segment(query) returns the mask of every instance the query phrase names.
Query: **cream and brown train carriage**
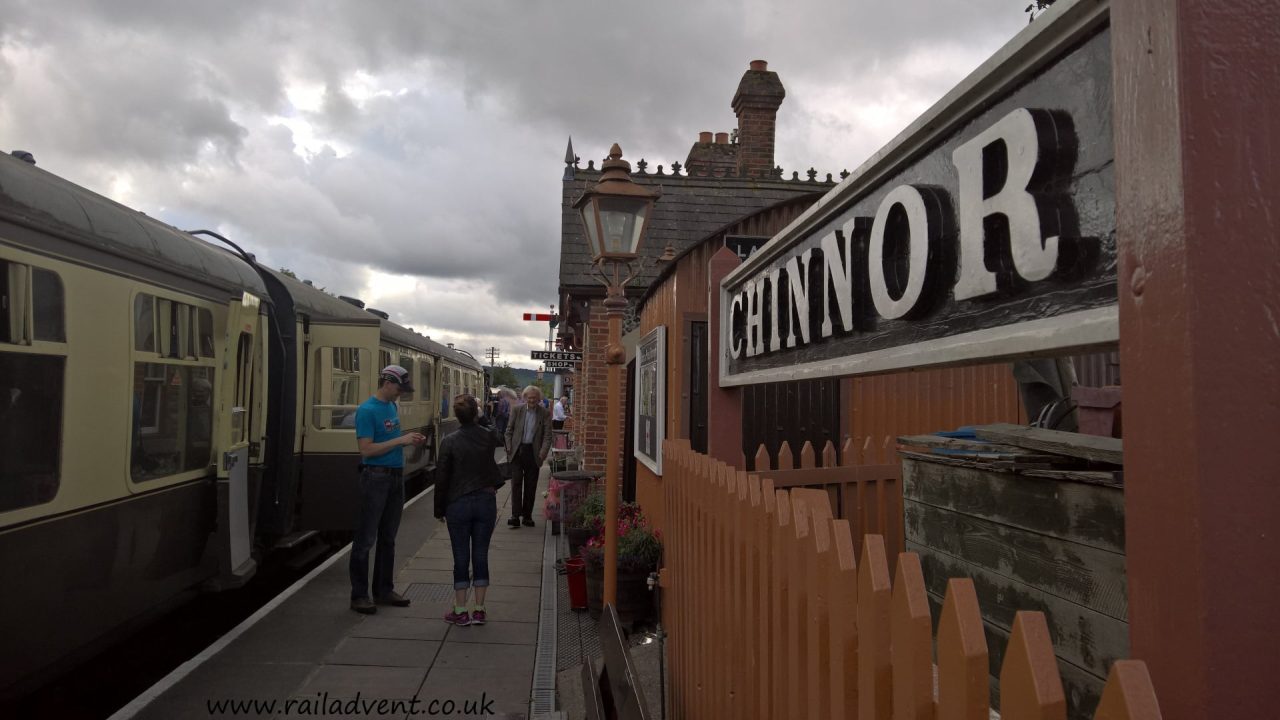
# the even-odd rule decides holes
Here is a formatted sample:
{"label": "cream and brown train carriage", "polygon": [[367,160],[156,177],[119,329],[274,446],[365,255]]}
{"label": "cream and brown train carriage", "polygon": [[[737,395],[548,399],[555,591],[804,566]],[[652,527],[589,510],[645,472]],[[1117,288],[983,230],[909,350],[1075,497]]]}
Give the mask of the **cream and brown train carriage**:
{"label": "cream and brown train carriage", "polygon": [[265,287],[253,267],[242,259],[9,156],[0,156],[0,453],[0,623],[0,694],[8,694],[51,666],[83,652],[118,628],[204,584],[237,585],[252,575],[250,498],[254,495],[265,432]]}
{"label": "cream and brown train carriage", "polygon": [[268,420],[271,470],[264,478],[258,512],[258,537],[263,549],[297,546],[315,533],[352,530],[355,518],[357,469],[360,461],[354,430],[354,409],[372,394],[380,366],[375,367],[380,340],[380,318],[296,279],[258,265],[273,300],[272,322],[280,341],[270,344],[270,411]]}

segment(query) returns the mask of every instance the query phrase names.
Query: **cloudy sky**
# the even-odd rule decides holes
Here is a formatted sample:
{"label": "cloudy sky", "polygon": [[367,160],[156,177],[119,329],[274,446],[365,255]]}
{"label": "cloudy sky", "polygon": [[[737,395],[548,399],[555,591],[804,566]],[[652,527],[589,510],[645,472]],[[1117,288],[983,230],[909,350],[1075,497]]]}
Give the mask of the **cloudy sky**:
{"label": "cloudy sky", "polygon": [[556,301],[560,184],[567,137],[585,163],[619,141],[627,159],[682,163],[699,130],[728,132],[737,125],[729,101],[749,60],[766,59],[788,91],[778,117],[776,162],[786,170],[851,171],[1027,24],[1020,0],[791,0],[613,2],[599,0],[0,0],[0,150],[28,149],[41,167],[183,229],[214,228],[274,267],[286,267],[335,293],[358,296],[420,332],[480,354],[492,344],[515,366],[534,366],[527,354],[546,339],[546,325],[521,322],[521,312],[542,311]]}

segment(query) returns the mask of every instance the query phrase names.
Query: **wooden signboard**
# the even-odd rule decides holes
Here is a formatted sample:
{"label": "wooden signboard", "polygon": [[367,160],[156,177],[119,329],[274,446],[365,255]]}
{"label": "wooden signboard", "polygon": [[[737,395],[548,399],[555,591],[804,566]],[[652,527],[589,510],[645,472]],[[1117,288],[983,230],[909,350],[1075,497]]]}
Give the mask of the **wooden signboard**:
{"label": "wooden signboard", "polygon": [[634,405],[636,415],[633,422],[634,432],[634,456],[642,462],[657,475],[662,476],[662,443],[665,434],[666,374],[666,326],[659,326],[645,336],[638,345]]}
{"label": "wooden signboard", "polygon": [[725,278],[721,285],[721,386],[870,373],[1108,347],[1118,342],[1110,32],[1104,7],[1079,2],[1067,15],[1003,49],[886,147]]}

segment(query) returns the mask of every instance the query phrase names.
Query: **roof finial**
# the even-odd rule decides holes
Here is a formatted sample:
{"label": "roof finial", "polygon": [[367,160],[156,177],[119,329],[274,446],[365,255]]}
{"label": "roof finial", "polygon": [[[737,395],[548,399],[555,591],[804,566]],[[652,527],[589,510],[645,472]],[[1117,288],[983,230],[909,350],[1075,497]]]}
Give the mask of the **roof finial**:
{"label": "roof finial", "polygon": [[563,178],[566,181],[573,180],[575,176],[575,170],[578,164],[578,158],[573,151],[571,135],[569,138],[564,161],[566,166]]}

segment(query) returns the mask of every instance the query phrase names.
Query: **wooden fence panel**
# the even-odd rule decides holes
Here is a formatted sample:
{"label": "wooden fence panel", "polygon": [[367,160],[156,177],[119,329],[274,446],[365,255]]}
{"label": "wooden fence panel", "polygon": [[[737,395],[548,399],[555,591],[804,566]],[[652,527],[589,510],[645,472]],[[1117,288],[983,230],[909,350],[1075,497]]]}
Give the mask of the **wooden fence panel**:
{"label": "wooden fence panel", "polygon": [[899,557],[892,595],[891,646],[894,720],[934,720],[932,639],[932,624],[923,574],[918,556],[913,553],[902,553]]}
{"label": "wooden fence panel", "polygon": [[[1064,720],[1066,711],[1062,681],[1051,643],[1051,629],[1043,613],[1017,611],[1008,640],[997,638],[990,654],[974,582],[968,578],[951,578],[946,585],[934,643],[930,613],[931,589],[926,586],[920,557],[911,552],[889,555],[890,547],[901,547],[901,524],[895,525],[891,514],[901,512],[900,483],[885,467],[836,466],[833,447],[823,447],[821,468],[811,445],[800,452],[800,468],[746,473],[692,451],[686,441],[668,440],[663,447],[669,475],[663,487],[668,523],[661,579],[666,596],[662,616],[670,631],[669,718],[806,718],[868,720],[988,720],[990,660],[1001,663],[999,687],[1004,717]],[[1094,720],[1158,720],[1160,713],[1143,663],[1121,660],[1112,667]],[[868,528],[898,531],[898,540],[875,533],[856,534]],[[790,457],[785,447],[778,454],[784,464]]]}
{"label": "wooden fence panel", "polygon": [[866,720],[890,720],[892,708],[892,676],[890,646],[890,625],[891,591],[890,577],[882,537],[868,534],[864,539],[859,572],[857,617],[859,644],[859,676],[858,681],[859,703],[859,718]]}

